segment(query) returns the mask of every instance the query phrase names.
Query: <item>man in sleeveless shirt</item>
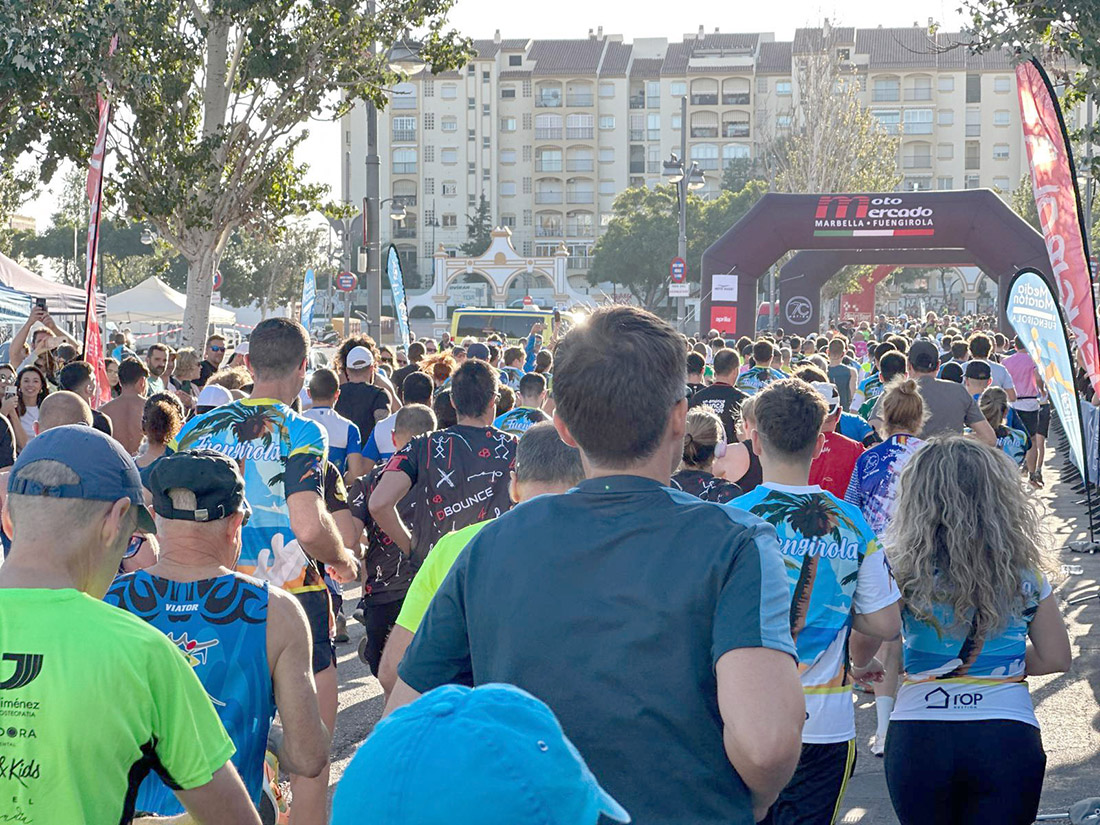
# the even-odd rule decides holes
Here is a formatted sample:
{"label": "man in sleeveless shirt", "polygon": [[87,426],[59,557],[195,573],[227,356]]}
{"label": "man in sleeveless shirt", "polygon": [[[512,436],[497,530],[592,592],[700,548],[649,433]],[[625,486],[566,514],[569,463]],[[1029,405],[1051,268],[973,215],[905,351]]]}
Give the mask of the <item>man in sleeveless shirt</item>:
{"label": "man in sleeveless shirt", "polygon": [[[157,565],[117,578],[104,598],[162,631],[180,650],[204,686],[237,751],[232,759],[254,804],[259,803],[264,781],[263,769],[268,733],[276,708],[284,730],[280,756],[283,767],[299,776],[316,777],[328,763],[330,735],[321,719],[311,665],[311,640],[305,612],[294,596],[269,583],[235,571],[241,547],[241,530],[251,513],[244,495],[244,481],[234,462],[215,451],[185,451],[160,460],[149,478],[162,550]],[[170,788],[153,773],[140,785],[135,809],[166,817],[184,812]]]}

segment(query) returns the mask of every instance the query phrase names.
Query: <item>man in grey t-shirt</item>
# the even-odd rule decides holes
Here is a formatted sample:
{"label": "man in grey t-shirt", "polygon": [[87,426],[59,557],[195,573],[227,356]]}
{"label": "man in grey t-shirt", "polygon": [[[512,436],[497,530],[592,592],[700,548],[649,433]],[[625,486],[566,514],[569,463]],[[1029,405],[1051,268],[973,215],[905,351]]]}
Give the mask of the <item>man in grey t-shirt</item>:
{"label": "man in grey t-shirt", "polygon": [[[917,381],[924,403],[928,418],[920,435],[925,438],[946,433],[961,434],[965,426],[969,426],[977,438],[990,446],[995,446],[996,438],[993,430],[980,411],[976,402],[961,384],[936,378],[935,374],[939,366],[939,349],[929,341],[919,340],[910,345],[907,357],[910,376]],[[877,428],[882,421],[881,396],[871,414],[870,423]]]}

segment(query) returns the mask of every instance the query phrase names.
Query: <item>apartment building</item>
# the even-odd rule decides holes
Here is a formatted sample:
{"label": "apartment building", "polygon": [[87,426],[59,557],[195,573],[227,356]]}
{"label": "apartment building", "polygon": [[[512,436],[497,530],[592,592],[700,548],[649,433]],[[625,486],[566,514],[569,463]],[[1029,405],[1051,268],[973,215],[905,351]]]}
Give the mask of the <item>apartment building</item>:
{"label": "apartment building", "polygon": [[[509,227],[515,247],[524,256],[547,256],[566,246],[570,281],[583,282],[597,236],[610,219],[615,196],[628,186],[655,186],[661,181],[662,161],[681,146],[681,129],[688,128],[688,154],[708,175],[703,198],[718,193],[723,168],[734,159],[752,157],[793,123],[799,99],[799,58],[827,52],[850,68],[862,101],[886,130],[902,135],[898,159],[905,189],[991,188],[1007,193],[1016,187],[1027,168],[1010,56],[1002,51],[978,56],[957,45],[959,34],[929,34],[926,28],[847,28],[827,26],[797,30],[792,42],[778,41],[769,33],[696,32],[675,43],[658,37],[632,41],[597,30],[578,40],[505,39],[500,36],[475,42],[476,56],[460,71],[433,75],[416,63],[407,63],[408,80],[394,87],[388,108],[379,115],[382,196],[405,206],[408,218],[396,224],[382,218],[382,241],[397,245],[407,272],[431,274],[431,258],[440,245],[452,255],[466,239],[467,220],[485,195],[495,224]],[[360,104],[343,121],[343,199],[357,205],[365,193],[366,111]],[[680,100],[688,96],[688,124],[681,123]]]}

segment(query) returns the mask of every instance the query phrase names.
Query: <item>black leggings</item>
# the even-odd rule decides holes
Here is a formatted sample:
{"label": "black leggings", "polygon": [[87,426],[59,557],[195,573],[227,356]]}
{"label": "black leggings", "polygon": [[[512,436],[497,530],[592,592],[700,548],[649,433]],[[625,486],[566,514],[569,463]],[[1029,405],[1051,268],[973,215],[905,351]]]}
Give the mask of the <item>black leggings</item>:
{"label": "black leggings", "polygon": [[1032,825],[1037,814],[1044,777],[1046,760],[1039,729],[1027,723],[1005,720],[952,722],[930,721],[895,721],[890,724],[885,749],[885,770],[891,800],[901,825],[970,825],[987,822],[1002,825]]}
{"label": "black leggings", "polygon": [[367,602],[364,608],[364,622],[366,630],[366,642],[364,652],[365,659],[373,674],[377,677],[382,654],[384,646],[400,612],[404,599],[377,605]]}

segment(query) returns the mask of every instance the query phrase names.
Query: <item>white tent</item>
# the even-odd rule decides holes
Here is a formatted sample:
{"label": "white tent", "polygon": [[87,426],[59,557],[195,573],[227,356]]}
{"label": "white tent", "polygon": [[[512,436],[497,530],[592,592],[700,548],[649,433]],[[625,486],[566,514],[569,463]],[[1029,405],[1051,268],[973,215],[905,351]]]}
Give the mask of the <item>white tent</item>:
{"label": "white tent", "polygon": [[[127,324],[182,324],[186,301],[186,296],[172,289],[155,275],[132,288],[107,298],[107,319],[116,323]],[[215,324],[231,324],[237,322],[234,312],[211,305],[209,320]]]}

